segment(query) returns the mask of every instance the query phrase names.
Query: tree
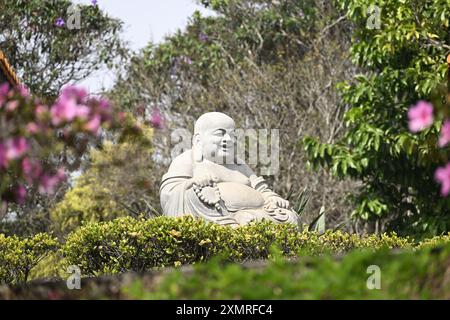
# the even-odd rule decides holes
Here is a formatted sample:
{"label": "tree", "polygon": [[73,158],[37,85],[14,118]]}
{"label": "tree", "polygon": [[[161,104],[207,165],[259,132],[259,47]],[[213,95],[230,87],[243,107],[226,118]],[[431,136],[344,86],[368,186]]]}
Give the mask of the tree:
{"label": "tree", "polygon": [[[344,105],[350,109],[345,113],[346,132],[336,143],[322,143],[309,137],[304,140],[306,149],[315,167],[320,165],[330,168],[335,177],[359,179],[364,183],[360,193],[354,195],[354,199],[358,205],[352,215],[358,220],[370,222],[379,231],[386,229],[414,235],[418,237],[450,231],[450,199],[440,197],[438,185],[434,179],[434,171],[442,161],[444,151],[440,150],[437,143],[440,121],[417,135],[408,131],[407,110],[419,100],[442,100],[446,96],[433,94],[445,78],[446,68],[445,59],[450,50],[449,0],[425,1],[421,0],[376,2],[378,7],[373,7],[374,2],[366,0],[338,0],[337,2],[354,26],[351,54],[354,62],[364,69],[364,73],[340,85]],[[379,18],[380,28],[371,27],[368,22]]]}
{"label": "tree", "polygon": [[[307,185],[311,194],[310,209],[315,217],[321,206],[325,205],[331,218],[343,222],[347,209],[342,191],[348,182],[336,182],[325,172],[319,175],[307,172],[305,155],[296,138],[308,134],[318,134],[328,141],[333,141],[340,135],[342,110],[335,107],[337,99],[335,84],[354,75],[354,68],[348,63],[349,31],[338,11],[326,0],[291,1],[247,0],[243,1],[201,1],[218,14],[212,17],[204,17],[195,12],[186,30],[178,32],[158,45],[151,44],[131,59],[131,63],[110,94],[110,98],[117,104],[137,114],[148,113],[156,106],[165,116],[168,129],[184,128],[191,131],[196,118],[206,111],[222,111],[233,117],[240,128],[268,129],[280,129],[281,152],[280,157],[280,169],[276,176],[267,177],[279,193],[287,195],[290,189],[300,191]],[[154,134],[154,147],[159,156],[152,174],[154,180],[160,180],[170,161],[171,142],[168,130],[159,130]]]}
{"label": "tree", "polygon": [[[51,105],[64,85],[72,84],[84,79],[96,71],[114,67],[127,58],[127,50],[119,36],[122,29],[122,22],[107,15],[96,5],[76,5],[70,0],[8,0],[0,2],[0,48],[5,54],[19,76],[21,82],[28,87],[32,94],[38,96],[42,102]],[[15,223],[1,223],[2,232],[32,234],[36,232],[45,231],[49,224],[47,208],[60,199],[68,187],[68,183],[61,183],[53,195],[42,195],[34,189],[28,189],[26,201],[19,205],[9,202],[9,210],[17,215]],[[61,148],[59,155],[55,149],[51,161],[54,168],[64,165],[68,174],[78,169],[84,152],[71,152],[70,148]],[[77,136],[76,143],[82,144],[87,142]]]}
{"label": "tree", "polygon": [[105,100],[96,98],[89,98],[86,91],[73,87],[66,87],[56,101],[50,107],[37,98],[31,96],[28,90],[22,87],[15,89],[10,89],[8,84],[2,84],[0,88],[0,121],[2,128],[0,135],[0,203],[3,214],[9,203],[24,204],[27,193],[27,188],[38,190],[40,194],[53,194],[57,186],[64,180],[66,175],[62,168],[54,168],[52,158],[56,157],[65,149],[70,149],[77,153],[83,153],[88,143],[80,143],[80,141],[88,141],[91,136],[98,136],[101,124],[111,123],[113,119],[109,103]]}
{"label": "tree", "polygon": [[157,182],[153,181],[150,173],[153,169],[153,150],[150,143],[153,129],[142,124],[142,131],[145,139],[128,138],[120,142],[105,141],[99,149],[92,149],[89,156],[88,164],[84,171],[77,179],[74,186],[65,194],[63,199],[52,208],[50,215],[52,225],[51,229],[62,235],[79,227],[82,223],[104,221],[127,215],[138,216],[142,215],[147,218],[157,215],[158,211],[152,206],[160,200],[154,196],[158,194]]}
{"label": "tree", "polygon": [[76,82],[87,77],[97,70],[107,67],[111,67],[122,56],[126,56],[126,51],[119,37],[122,25],[120,21],[109,17],[95,5],[75,5],[69,0],[8,0],[0,2],[0,46],[17,72],[23,83],[28,86],[32,93],[41,96],[56,96],[63,85]]}
{"label": "tree", "polygon": [[[53,104],[46,104],[41,100],[30,94],[28,90],[21,86],[17,88],[10,89],[8,84],[2,84],[0,88],[0,122],[2,129],[0,133],[0,223],[8,212],[13,212],[19,216],[23,213],[35,212],[34,218],[41,215],[42,211],[48,210],[43,204],[47,196],[55,194],[60,184],[67,176],[65,168],[71,165],[63,157],[72,157],[78,158],[85,153],[93,140],[99,140],[102,125],[116,141],[132,138],[147,146],[150,142],[148,138],[141,134],[143,130],[134,120],[121,112],[117,113],[106,99],[91,96],[83,89],[72,86],[66,86]],[[29,232],[29,225],[25,224],[25,233]]]}

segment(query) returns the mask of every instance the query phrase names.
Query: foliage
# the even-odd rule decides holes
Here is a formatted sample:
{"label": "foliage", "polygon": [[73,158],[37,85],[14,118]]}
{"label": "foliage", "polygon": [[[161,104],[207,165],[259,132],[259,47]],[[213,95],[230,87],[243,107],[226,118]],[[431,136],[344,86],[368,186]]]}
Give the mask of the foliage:
{"label": "foliage", "polygon": [[[109,129],[108,134],[118,142],[138,143],[144,146],[149,146],[151,137],[145,131],[150,130],[145,128],[131,116],[114,110],[106,98],[89,96],[84,89],[72,86],[65,87],[55,101],[48,105],[38,98],[31,96],[28,90],[22,86],[10,89],[7,83],[0,86],[0,121],[2,128],[0,136],[0,223],[8,213],[14,212],[20,218],[15,221],[2,223],[2,231],[20,230],[21,234],[33,234],[33,229],[28,221],[22,218],[22,212],[33,213],[32,218],[39,218],[38,226],[49,221],[43,199],[56,193],[58,187],[66,178],[66,168],[70,170],[77,168],[90,144],[100,140],[101,128]],[[24,221],[25,225],[18,227]]]}
{"label": "foliage", "polygon": [[[208,1],[200,1],[204,6],[215,11],[218,15],[211,17],[202,17],[198,11],[194,13],[185,31],[180,31],[169,37],[160,45],[149,44],[142,53],[131,60],[132,65],[125,80],[139,81],[147,74],[153,74],[160,80],[155,85],[163,90],[166,83],[181,79],[207,86],[210,82],[214,83],[217,73],[229,67],[234,68],[254,62],[246,60],[255,58],[255,62],[273,64],[289,59],[294,59],[303,55],[311,45],[313,32],[319,32],[318,13],[318,6],[314,0],[284,3],[282,4],[267,0],[251,0],[239,1],[234,0],[213,4]],[[143,99],[140,95],[136,96],[136,90],[122,91],[125,107],[134,106]],[[140,64],[140,69],[134,68],[132,64]],[[160,97],[149,97],[155,99]]]}
{"label": "foliage", "polygon": [[450,242],[450,233],[448,233],[448,234],[440,236],[436,236],[432,238],[426,239],[425,239],[418,244],[417,247],[419,249],[426,247],[436,247],[444,244]]}
{"label": "foliage", "polygon": [[151,139],[152,129],[142,126],[143,133],[147,138],[143,141],[129,139],[119,143],[114,143],[105,140],[100,149],[93,149],[90,153],[89,165],[77,180],[74,187],[67,192],[62,200],[51,209],[50,217],[53,229],[59,233],[67,233],[84,223],[103,221],[126,215],[139,215],[144,214],[148,217],[155,215],[155,209],[144,210],[145,203],[149,206],[160,200],[149,197],[151,193],[155,193],[156,186],[148,178],[148,172],[152,169],[153,163],[152,155],[153,151],[148,143]]}
{"label": "foliage", "polygon": [[306,184],[311,192],[311,198],[304,214],[305,223],[311,221],[323,205],[327,210],[327,224],[331,226],[347,221],[346,216],[352,208],[344,196],[344,191],[353,190],[353,183],[346,181],[337,181],[324,171],[319,174],[309,172],[306,167],[306,158],[297,138],[307,134],[316,134],[327,141],[333,142],[340,134],[342,110],[336,107],[338,99],[334,85],[347,78],[352,78],[355,71],[347,57],[349,38],[348,25],[329,0],[289,1],[247,0],[243,1],[202,1],[203,5],[215,12],[213,16],[204,17],[197,13],[193,15],[186,29],[168,37],[160,44],[149,44],[146,49],[136,54],[118,80],[110,95],[112,101],[137,115],[148,115],[154,107],[159,107],[167,123],[166,129],[154,133],[154,148],[159,160],[149,175],[154,181],[160,180],[169,165],[176,147],[191,148],[191,141],[187,135],[177,146],[176,128],[192,132],[193,123],[203,112],[214,111],[224,112],[234,119],[238,128],[247,129],[279,129],[282,151],[279,156],[279,170],[265,171],[261,163],[254,167],[250,164],[257,173],[262,173],[278,194],[285,196],[291,190],[302,190]]}
{"label": "foliage", "polygon": [[[216,259],[208,263],[195,266],[192,272],[186,273],[181,270],[174,270],[164,275],[151,288],[147,288],[138,280],[122,289],[124,297],[135,299],[229,299],[257,300],[276,299],[448,299],[450,295],[450,284],[447,276],[450,258],[450,246],[447,242],[446,246],[404,252],[395,254],[387,249],[354,251],[347,254],[339,260],[330,256],[311,257],[293,261],[274,259],[266,265],[257,267],[251,265],[225,264]],[[380,290],[368,288],[367,283],[371,274],[368,267],[376,265],[381,269]]]}
{"label": "foliage", "polygon": [[[27,86],[33,94],[38,96],[44,104],[52,104],[63,86],[81,81],[99,70],[113,69],[124,61],[128,54],[120,35],[122,24],[119,20],[110,17],[96,5],[76,5],[70,0],[51,1],[29,0],[6,0],[0,2],[0,49],[3,51],[19,77],[20,82]],[[41,194],[36,190],[27,188],[27,198],[19,205],[10,202],[7,208],[0,208],[0,230],[9,234],[18,234],[25,236],[48,231],[49,214],[48,209],[61,198],[69,184],[62,182],[51,196]],[[52,163],[52,172],[64,164],[68,175],[75,169],[80,155],[74,154],[71,148],[58,149],[59,144],[55,144],[55,149],[52,157],[45,160]],[[13,221],[3,221],[2,216],[7,211],[16,217]],[[77,144],[81,147],[86,141],[77,135]],[[59,20],[66,22],[62,25],[57,25]],[[52,144],[53,139],[48,139],[48,145]]]}
{"label": "foliage", "polygon": [[422,237],[436,235],[450,230],[450,199],[441,198],[433,175],[445,152],[438,149],[437,140],[439,122],[416,136],[409,132],[407,122],[407,108],[419,100],[442,100],[445,94],[434,98],[433,91],[444,81],[446,70],[445,58],[450,48],[450,41],[448,1],[388,1],[377,3],[380,14],[380,29],[367,27],[368,20],[373,18],[368,11],[371,1],[365,0],[352,1],[338,0],[338,5],[347,12],[347,16],[354,26],[351,54],[354,62],[366,71],[340,86],[344,104],[349,108],[345,115],[346,132],[336,143],[322,143],[311,137],[304,138],[305,148],[314,166],[326,166],[337,177],[358,179],[364,183],[360,193],[354,196],[357,207],[352,214],[354,218],[375,223],[380,226],[378,230],[386,229]]}
{"label": "foliage", "polygon": [[58,242],[49,235],[42,233],[34,236],[34,237],[22,239],[16,236],[7,237],[3,234],[0,234],[0,283],[19,283],[27,281],[31,270],[47,255],[58,247]]}
{"label": "foliage", "polygon": [[[119,37],[122,26],[121,22],[108,16],[95,5],[74,5],[72,1],[66,0],[52,1],[30,0],[5,0],[0,3],[0,46],[16,70],[21,80],[35,95],[56,96],[63,85],[83,80],[97,70],[103,69],[117,63],[119,58],[127,55],[122,42]],[[75,17],[78,9],[80,27],[70,28],[71,16]],[[59,17],[65,21],[65,25],[58,27],[55,22]]]}
{"label": "foliage", "polygon": [[75,186],[66,193],[62,201],[56,204],[55,208],[51,210],[50,216],[53,229],[61,234],[72,231],[84,223],[109,220],[126,214],[126,211],[111,199],[110,190],[95,186],[95,181],[82,179],[82,181],[78,181]]}
{"label": "foliage", "polygon": [[108,222],[92,223],[77,229],[64,238],[63,242],[59,243],[48,234],[39,234],[31,238],[6,237],[0,234],[0,263],[1,282],[18,283],[37,278],[63,278],[67,276],[66,267],[70,265],[80,266],[83,276],[101,275],[129,271],[143,272],[164,267],[203,263],[214,257],[218,257],[225,262],[251,263],[256,260],[286,258],[290,260],[298,258],[309,259],[313,256],[330,254],[340,256],[350,251],[367,249],[374,250],[384,248],[408,250],[435,247],[449,242],[450,235],[432,238],[415,245],[411,239],[399,237],[395,234],[372,235],[363,237],[338,231],[328,230],[322,234],[290,225],[279,225],[267,222],[261,222],[235,229],[196,220],[190,217],[178,218],[160,217],[148,220],[123,217]]}
{"label": "foliage", "polygon": [[22,87],[10,90],[8,84],[3,84],[0,89],[0,121],[2,128],[0,135],[0,202],[3,209],[9,202],[24,203],[27,191],[26,187],[31,188],[37,188],[41,194],[52,194],[59,183],[65,179],[65,172],[59,167],[56,173],[50,171],[53,169],[48,160],[62,152],[66,148],[75,153],[83,153],[90,138],[98,135],[101,124],[112,124],[113,117],[108,101],[96,98],[89,98],[84,90],[73,87],[66,87],[53,105],[47,106],[38,99],[30,96],[28,90]]}
{"label": "foliage", "polygon": [[235,229],[205,222],[188,217],[178,218],[160,217],[148,220],[140,220],[126,217],[107,222],[86,225],[69,234],[62,249],[63,254],[69,264],[77,264],[85,275],[97,275],[105,273],[116,273],[131,270],[140,272],[151,268],[202,262],[218,254],[228,261],[243,261],[265,259],[270,256],[270,249],[274,246],[278,247],[285,256],[292,257],[299,255],[320,254],[325,252],[342,253],[355,248],[379,248],[385,246],[392,248],[409,248],[413,243],[408,239],[398,237],[394,234],[378,236],[373,235],[362,238],[339,231],[335,232],[328,231],[321,235],[317,233],[299,229],[293,225],[278,225],[266,222],[257,223]]}
{"label": "foliage", "polygon": [[30,273],[28,278],[28,282],[38,280],[50,280],[48,281],[56,280],[67,279],[70,273],[68,273],[67,264],[65,260],[62,256],[60,250],[56,250],[52,251],[49,251],[47,255],[37,263],[35,267],[30,270]]}

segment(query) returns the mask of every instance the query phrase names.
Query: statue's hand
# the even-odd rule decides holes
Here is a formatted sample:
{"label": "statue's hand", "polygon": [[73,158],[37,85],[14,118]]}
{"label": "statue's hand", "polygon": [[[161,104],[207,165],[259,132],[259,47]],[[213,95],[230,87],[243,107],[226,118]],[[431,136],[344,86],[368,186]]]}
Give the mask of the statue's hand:
{"label": "statue's hand", "polygon": [[288,209],[290,204],[289,201],[277,196],[273,196],[269,198],[268,197],[268,202],[280,208],[287,209]]}
{"label": "statue's hand", "polygon": [[195,176],[193,179],[193,183],[199,187],[201,187],[212,186],[213,184],[218,182],[219,180],[216,176],[210,173],[205,173]]}

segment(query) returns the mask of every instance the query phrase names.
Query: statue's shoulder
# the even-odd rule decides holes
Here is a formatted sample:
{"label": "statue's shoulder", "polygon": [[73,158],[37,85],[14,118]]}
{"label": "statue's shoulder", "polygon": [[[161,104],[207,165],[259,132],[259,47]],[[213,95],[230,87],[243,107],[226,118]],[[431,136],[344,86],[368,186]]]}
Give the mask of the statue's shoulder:
{"label": "statue's shoulder", "polygon": [[185,164],[193,166],[192,165],[193,160],[192,155],[192,149],[188,150],[175,157],[172,161],[171,166],[174,165],[181,165]]}
{"label": "statue's shoulder", "polygon": [[171,176],[175,175],[186,176],[192,176],[193,167],[192,150],[188,150],[175,157],[172,161],[169,168],[168,173]]}

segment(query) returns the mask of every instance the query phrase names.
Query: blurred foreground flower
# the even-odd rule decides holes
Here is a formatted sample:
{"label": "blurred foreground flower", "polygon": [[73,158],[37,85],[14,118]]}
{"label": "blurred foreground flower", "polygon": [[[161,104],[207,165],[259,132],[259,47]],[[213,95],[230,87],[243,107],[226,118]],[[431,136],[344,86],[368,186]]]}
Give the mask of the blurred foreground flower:
{"label": "blurred foreground flower", "polygon": [[54,192],[60,183],[66,179],[66,175],[63,169],[52,168],[46,159],[55,150],[62,150],[59,148],[70,148],[82,153],[85,146],[81,146],[68,138],[81,134],[87,136],[97,136],[101,125],[111,122],[111,109],[109,104],[106,100],[99,98],[89,98],[88,94],[84,89],[72,86],[64,88],[52,106],[43,105],[37,98],[32,98],[27,88],[23,86],[12,88],[7,85],[0,85],[0,122],[2,126],[0,133],[0,202],[5,203],[10,202],[23,203],[26,195],[25,185],[35,186],[41,194],[50,194]]}
{"label": "blurred foreground flower", "polygon": [[415,106],[411,106],[408,112],[408,117],[409,121],[408,125],[411,132],[418,132],[423,130],[430,126],[433,122],[434,118],[433,117],[433,108],[432,104],[426,101],[420,100]]}
{"label": "blurred foreground flower", "polygon": [[[55,161],[62,151],[71,153],[81,158],[88,148],[90,139],[98,139],[101,128],[104,127],[117,135],[118,142],[130,136],[139,137],[142,142],[150,145],[151,138],[146,137],[142,129],[134,119],[120,112],[115,113],[108,100],[101,97],[91,97],[85,89],[74,86],[68,86],[62,89],[60,94],[54,103],[47,105],[37,98],[30,95],[29,91],[24,86],[12,88],[7,85],[0,85],[0,122],[2,127],[0,133],[0,212],[8,209],[8,203],[13,202],[20,204],[24,203],[27,192],[34,189],[42,194],[51,194],[57,191],[58,186],[66,179],[67,175],[62,167],[66,164],[65,160]],[[163,126],[163,119],[158,110],[154,110],[151,121],[152,125],[159,128]]]}
{"label": "blurred foreground flower", "polygon": [[442,147],[446,146],[450,141],[450,120],[445,120],[442,126],[439,139],[439,146]]}
{"label": "blurred foreground flower", "polygon": [[435,178],[441,185],[441,195],[443,196],[447,196],[450,192],[450,163],[449,163],[444,167],[439,167],[435,172]]}
{"label": "blurred foreground flower", "polygon": [[52,194],[54,193],[57,186],[66,179],[66,175],[63,169],[59,169],[56,174],[52,175],[44,175],[40,178],[39,185],[39,192],[42,194]]}

